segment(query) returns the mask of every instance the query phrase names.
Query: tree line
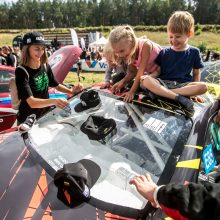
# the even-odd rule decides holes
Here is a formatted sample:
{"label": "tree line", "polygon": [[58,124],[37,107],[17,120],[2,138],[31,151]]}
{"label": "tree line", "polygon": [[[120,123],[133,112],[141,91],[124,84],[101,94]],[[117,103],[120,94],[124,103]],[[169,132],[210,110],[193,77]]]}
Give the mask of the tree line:
{"label": "tree line", "polygon": [[0,29],[13,29],[58,28],[78,27],[101,26],[111,26],[123,24],[138,25],[165,25],[172,12],[178,10],[186,10],[192,13],[194,16],[196,23],[205,24],[220,24],[220,4],[219,0],[43,0],[18,0],[17,2],[11,3],[0,3]]}

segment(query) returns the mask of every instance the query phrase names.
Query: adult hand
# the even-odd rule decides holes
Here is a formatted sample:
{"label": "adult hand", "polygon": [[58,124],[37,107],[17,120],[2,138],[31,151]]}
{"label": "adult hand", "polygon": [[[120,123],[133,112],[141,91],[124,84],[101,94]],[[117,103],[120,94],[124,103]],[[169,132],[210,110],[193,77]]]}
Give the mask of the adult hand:
{"label": "adult hand", "polygon": [[157,188],[158,187],[152,180],[150,175],[148,174],[145,175],[137,176],[132,179],[129,183],[134,185],[139,193],[150,202],[154,207],[158,207],[157,206],[154,200],[154,192]]}
{"label": "adult hand", "polygon": [[216,124],[217,122],[220,126],[220,109],[217,114],[216,120]]}
{"label": "adult hand", "polygon": [[116,93],[121,91],[121,90],[124,86],[124,81],[122,80],[116,83],[112,86],[112,93]]}
{"label": "adult hand", "polygon": [[72,87],[72,94],[75,94],[83,90],[83,85],[82,84],[78,84],[78,85]]}
{"label": "adult hand", "polygon": [[105,84],[100,87],[100,89],[104,89],[109,88],[111,84],[109,83],[111,82],[105,82]]}
{"label": "adult hand", "polygon": [[134,92],[130,91],[129,91],[125,93],[121,96],[125,98],[123,100],[126,102],[131,102],[133,100],[134,96]]}

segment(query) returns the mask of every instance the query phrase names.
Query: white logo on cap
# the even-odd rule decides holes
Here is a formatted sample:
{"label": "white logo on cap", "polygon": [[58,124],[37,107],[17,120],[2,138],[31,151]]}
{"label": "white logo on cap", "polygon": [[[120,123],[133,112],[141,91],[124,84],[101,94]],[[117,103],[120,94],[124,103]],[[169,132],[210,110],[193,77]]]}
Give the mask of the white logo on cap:
{"label": "white logo on cap", "polygon": [[31,43],[31,38],[28,38],[27,41],[27,43]]}
{"label": "white logo on cap", "polygon": [[40,36],[39,36],[35,38],[37,39],[35,40],[43,41],[44,39],[44,37]]}

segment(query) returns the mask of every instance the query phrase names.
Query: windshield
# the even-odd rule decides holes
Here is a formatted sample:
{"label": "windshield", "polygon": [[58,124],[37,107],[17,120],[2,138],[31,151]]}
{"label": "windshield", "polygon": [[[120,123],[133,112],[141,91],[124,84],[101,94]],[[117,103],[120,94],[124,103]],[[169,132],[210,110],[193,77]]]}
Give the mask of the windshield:
{"label": "windshield", "polygon": [[[66,115],[64,110],[55,109],[40,119],[36,125],[31,130],[29,135],[32,147],[46,162],[55,171],[61,168],[65,163],[76,162],[82,159],[89,159],[98,164],[101,169],[101,175],[96,183],[91,190],[91,195],[103,201],[124,206],[128,206],[132,208],[141,209],[145,206],[146,202],[129,183],[129,180],[135,175],[150,173],[154,181],[158,182],[161,175],[172,152],[177,148],[183,148],[183,144],[186,142],[192,125],[191,121],[184,116],[163,110],[154,108],[144,105],[135,105],[123,102],[110,95],[99,92],[102,105],[98,110],[92,112],[84,111],[77,113],[73,108],[80,102],[79,95],[69,100],[71,108],[71,115]],[[113,119],[116,124],[116,129],[103,139],[98,141],[90,140],[86,134],[81,131],[82,124],[87,120],[90,115],[102,116],[107,119]],[[167,179],[171,178],[172,172],[167,172],[166,177]]]}

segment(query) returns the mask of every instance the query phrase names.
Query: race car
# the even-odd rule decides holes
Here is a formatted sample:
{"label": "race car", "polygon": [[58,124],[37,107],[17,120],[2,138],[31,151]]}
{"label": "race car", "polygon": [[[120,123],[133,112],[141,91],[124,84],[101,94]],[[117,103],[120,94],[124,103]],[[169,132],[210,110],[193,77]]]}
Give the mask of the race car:
{"label": "race car", "polygon": [[[139,94],[132,103],[125,103],[119,94],[113,95],[109,89],[101,90],[98,84],[69,99],[70,110],[54,109],[35,122],[29,133],[21,134],[17,131],[11,133],[5,132],[0,135],[0,147],[1,151],[0,158],[3,165],[1,169],[3,177],[0,181],[0,196],[1,218],[16,219],[101,219],[164,219],[168,217],[159,209],[155,209],[145,199],[140,196],[134,187],[129,184],[129,180],[134,176],[149,173],[157,184],[199,182],[203,183],[207,181],[214,183],[219,171],[219,143],[217,138],[219,134],[219,126],[214,122],[219,106],[219,101],[210,93],[204,95],[205,103],[194,103],[195,112],[189,112],[180,105],[172,101],[162,98],[153,101],[145,94]],[[73,196],[78,192],[71,187],[69,179],[76,180],[75,186],[81,183],[88,188],[86,201]],[[68,180],[61,175],[64,168],[77,165],[83,165],[86,175],[69,169],[65,170]],[[60,176],[62,184],[57,184]],[[77,189],[81,189],[79,185]]]}
{"label": "race car", "polygon": [[[212,125],[219,106],[219,102],[200,104],[195,104],[195,112],[193,116],[189,117],[183,108],[177,104],[164,99],[158,99],[158,103],[152,103],[152,100],[142,97],[144,101],[138,100],[131,103],[124,103],[120,97],[112,94],[106,90],[102,91],[96,86],[69,99],[71,112],[55,109],[38,120],[33,126],[29,132],[21,136],[18,132],[12,133],[5,133],[0,136],[2,141],[1,148],[2,173],[4,177],[0,185],[2,217],[6,216],[10,219],[42,219],[48,215],[53,219],[158,219],[167,218],[160,210],[155,209],[143,198],[138,193],[134,187],[129,184],[129,180],[134,176],[149,173],[157,184],[166,184],[170,182],[179,182],[184,183],[202,181],[215,181],[215,175],[209,176],[218,163],[218,152],[213,136]],[[94,169],[88,171],[88,175],[94,182],[90,189],[90,199],[86,202],[73,201],[71,206],[57,199],[58,190],[53,181],[54,175],[67,164],[81,163],[81,161],[95,164]],[[88,131],[91,127],[95,128],[95,117],[101,118],[108,126],[103,129],[111,132],[97,137],[97,133],[91,135]],[[99,103],[91,109],[86,107],[84,98],[86,92],[96,94],[99,98]],[[204,153],[207,148],[211,156],[205,158]],[[108,122],[109,118],[114,121],[115,126]],[[12,198],[19,198],[19,204]],[[208,166],[212,168],[208,171],[204,168]],[[92,125],[90,120],[91,116],[93,120]],[[23,137],[25,144],[21,141]]]}

